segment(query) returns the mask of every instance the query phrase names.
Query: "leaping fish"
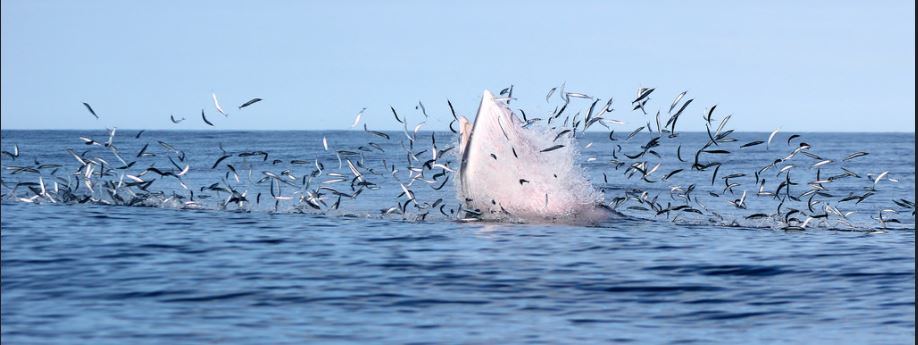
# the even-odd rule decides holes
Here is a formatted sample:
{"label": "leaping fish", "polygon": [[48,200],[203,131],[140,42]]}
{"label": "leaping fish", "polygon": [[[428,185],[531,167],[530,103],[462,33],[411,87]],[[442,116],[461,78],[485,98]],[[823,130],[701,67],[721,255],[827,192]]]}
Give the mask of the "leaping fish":
{"label": "leaping fish", "polygon": [[352,128],[356,127],[359,123],[362,115],[366,109],[366,107],[364,107],[358,112],[351,127]]}
{"label": "leaping fish", "polygon": [[[250,100],[239,106],[238,109],[241,109],[251,105],[262,100],[261,98],[254,98]],[[215,101],[216,99],[214,95]]]}
{"label": "leaping fish", "polygon": [[203,108],[201,114],[201,115],[204,122],[209,125],[212,126],[214,126],[214,124],[209,121],[208,120],[205,115]]}
{"label": "leaping fish", "polygon": [[100,118],[89,104],[85,102],[81,103],[86,107],[89,112],[97,119],[99,119]]}
{"label": "leaping fish", "polygon": [[217,97],[215,93],[212,93],[212,97],[214,104],[215,108],[222,114],[225,116],[228,116],[228,114],[223,110],[218,101]]}

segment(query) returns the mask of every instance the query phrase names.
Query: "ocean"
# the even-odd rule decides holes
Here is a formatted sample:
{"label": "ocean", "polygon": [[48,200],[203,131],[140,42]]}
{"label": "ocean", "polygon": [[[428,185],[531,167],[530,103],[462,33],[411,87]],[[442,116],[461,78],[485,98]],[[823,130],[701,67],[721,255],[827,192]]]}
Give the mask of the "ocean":
{"label": "ocean", "polygon": [[[363,131],[144,131],[119,129],[111,141],[121,159],[111,152],[106,131],[2,130],[2,182],[2,342],[11,344],[312,343],[534,343],[750,343],[915,343],[915,208],[915,188],[915,133],[778,133],[772,142],[741,148],[742,144],[768,139],[769,133],[732,133],[734,140],[706,149],[730,151],[699,154],[701,162],[720,161],[718,172],[692,169],[696,153],[709,140],[707,133],[682,133],[674,138],[644,131],[627,140],[628,133],[578,133],[578,163],[608,204],[622,214],[597,224],[466,220],[450,171],[423,166],[431,157],[431,135],[436,137],[438,151],[456,145],[454,133],[421,131],[410,148],[402,131],[385,132],[388,138]],[[83,182],[86,171],[68,149],[84,160],[101,158],[90,173],[92,191]],[[632,159],[652,137],[662,137],[654,152]],[[638,161],[658,169],[645,177],[627,168]],[[458,168],[454,148],[439,158],[446,167]],[[413,170],[425,173],[411,183],[412,201],[399,186],[410,182]],[[350,160],[368,183],[356,186]],[[797,151],[795,155],[761,172],[763,168]],[[745,193],[743,208],[730,204]],[[870,154],[845,160],[859,150]]]}

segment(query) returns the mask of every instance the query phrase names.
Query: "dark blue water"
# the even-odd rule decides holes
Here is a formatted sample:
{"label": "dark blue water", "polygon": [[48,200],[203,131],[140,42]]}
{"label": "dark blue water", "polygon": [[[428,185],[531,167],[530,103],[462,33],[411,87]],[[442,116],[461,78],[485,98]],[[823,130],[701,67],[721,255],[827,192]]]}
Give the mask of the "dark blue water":
{"label": "dark blue water", "polygon": [[[4,343],[325,343],[609,343],[913,343],[915,332],[915,219],[910,210],[897,205],[892,200],[914,200],[914,134],[805,134],[788,146],[788,134],[780,133],[771,144],[738,149],[745,142],[767,139],[768,133],[736,133],[737,142],[724,144],[732,153],[715,157],[724,163],[718,175],[743,172],[732,195],[720,179],[711,186],[711,171],[688,170],[694,151],[703,145],[708,135],[691,133],[665,140],[650,164],[662,164],[646,183],[609,163],[616,144],[630,155],[650,138],[645,132],[626,142],[620,133],[613,143],[604,132],[581,137],[581,163],[609,201],[637,188],[664,205],[686,203],[670,189],[697,185],[691,204],[705,212],[659,214],[633,199],[618,207],[630,217],[587,227],[558,224],[520,224],[454,221],[458,202],[451,182],[438,192],[419,180],[412,188],[421,206],[444,198],[446,216],[435,208],[408,208],[406,214],[381,212],[406,201],[391,176],[366,174],[381,187],[341,200],[339,209],[330,209],[337,197],[326,193],[321,211],[305,206],[298,198],[339,172],[350,174],[346,163],[339,170],[337,156],[321,146],[325,135],[332,149],[354,150],[372,140],[386,151],[361,151],[364,165],[385,172],[381,161],[398,165],[405,177],[405,155],[395,132],[389,141],[361,132],[225,132],[147,131],[137,140],[135,130],[119,130],[113,142],[125,160],[139,163],[93,180],[118,180],[121,172],[138,175],[149,166],[179,172],[168,159],[191,166],[181,180],[148,173],[141,179],[156,178],[140,207],[116,206],[102,183],[95,185],[91,202],[34,197],[24,184],[14,190],[15,182],[44,182],[48,191],[69,178],[76,186],[78,162],[65,151],[68,147],[87,158],[101,157],[113,167],[123,165],[103,146],[82,144],[80,134],[105,143],[105,131],[3,131],[2,150],[21,149],[19,158],[3,157],[2,252],[2,339]],[[753,213],[775,213],[781,200],[759,195],[752,172],[793,151],[800,139],[812,145],[811,153],[836,161],[820,168],[821,178],[840,174],[842,166],[858,174],[825,184],[827,194],[812,212],[805,201],[784,200],[779,218],[790,209],[802,210],[790,217],[819,214],[826,203],[850,215],[813,220],[805,231],[785,231],[779,219],[747,219]],[[318,158],[327,168],[308,189],[284,184],[279,194],[293,197],[274,204],[263,171],[294,176],[297,184],[314,170]],[[799,155],[790,160],[794,194],[804,193],[816,175],[815,159]],[[246,193],[247,203],[225,202],[230,193],[201,189],[217,182]],[[774,189],[785,177],[772,168],[765,173],[768,189]],[[851,193],[861,194],[875,192],[860,203],[837,201]],[[746,210],[728,204],[748,190]],[[218,144],[234,156],[211,168],[222,152]],[[237,154],[257,150],[269,152],[268,159]],[[868,156],[841,162],[854,151],[870,151]],[[352,192],[348,182],[325,184],[341,191]],[[448,146],[452,136],[439,132],[437,145]],[[170,149],[156,143],[161,140],[184,153],[184,162]],[[145,143],[155,156],[134,157]],[[658,180],[675,168],[687,168],[667,181]],[[16,169],[58,163],[31,173]],[[675,159],[675,148],[681,145],[686,164]],[[224,164],[232,164],[240,176],[239,183]],[[875,185],[872,178],[885,171],[889,173]],[[189,190],[195,191],[195,203],[189,205]]]}

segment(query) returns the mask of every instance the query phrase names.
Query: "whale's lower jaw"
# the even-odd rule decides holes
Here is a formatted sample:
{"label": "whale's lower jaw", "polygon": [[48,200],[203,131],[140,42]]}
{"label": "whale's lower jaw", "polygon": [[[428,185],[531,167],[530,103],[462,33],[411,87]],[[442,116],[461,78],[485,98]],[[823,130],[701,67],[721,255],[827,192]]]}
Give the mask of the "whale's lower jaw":
{"label": "whale's lower jaw", "polygon": [[470,212],[465,213],[465,218],[476,218],[485,221],[536,224],[542,223],[549,224],[565,224],[587,226],[598,225],[614,219],[624,219],[628,217],[602,204],[595,204],[593,205],[587,205],[576,210],[571,213],[555,214],[541,212],[512,214],[493,211],[488,214],[481,214]]}
{"label": "whale's lower jaw", "polygon": [[[554,136],[546,130],[522,128],[521,123],[503,103],[496,101],[489,91],[485,91],[473,126],[461,125],[459,151],[462,157],[458,188],[460,200],[467,209],[485,219],[500,219],[533,222],[595,223],[609,217],[610,211],[599,206],[603,199],[601,194],[595,190],[574,161],[576,153],[572,148],[574,143],[568,136],[553,140]],[[558,145],[565,146],[548,152],[543,149]]]}

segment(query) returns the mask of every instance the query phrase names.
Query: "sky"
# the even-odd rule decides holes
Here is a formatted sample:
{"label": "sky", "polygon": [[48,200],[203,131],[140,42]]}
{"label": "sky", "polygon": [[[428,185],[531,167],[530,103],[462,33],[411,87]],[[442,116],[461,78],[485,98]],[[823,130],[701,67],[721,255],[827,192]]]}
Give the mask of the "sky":
{"label": "sky", "polygon": [[[274,129],[297,130],[350,129],[358,110],[368,108],[361,118],[373,129],[399,129],[388,107],[393,106],[413,124],[426,120],[415,107],[421,100],[431,117],[423,128],[445,130],[451,118],[446,100],[451,100],[460,114],[473,118],[483,89],[495,91],[514,84],[513,109],[522,108],[529,114],[548,114],[557,105],[544,102],[548,90],[565,82],[565,90],[607,99],[613,97],[615,110],[606,117],[623,121],[622,131],[643,125],[650,119],[629,106],[640,86],[656,88],[648,110],[666,112],[674,96],[685,90],[693,101],[682,121],[683,131],[704,131],[700,117],[706,107],[717,104],[716,119],[733,113],[729,126],[739,131],[844,131],[915,132],[915,9],[913,1],[690,1],[619,2],[601,1],[171,1],[153,2],[127,1],[2,0],[0,67],[0,126],[5,129]],[[210,94],[215,93],[229,117],[217,114]],[[256,96],[264,100],[240,111],[235,107]],[[590,102],[578,99],[571,107],[585,112]],[[95,119],[81,104],[89,102],[102,119]],[[216,127],[209,127],[199,118],[202,108]],[[188,119],[173,125],[168,116]]]}

